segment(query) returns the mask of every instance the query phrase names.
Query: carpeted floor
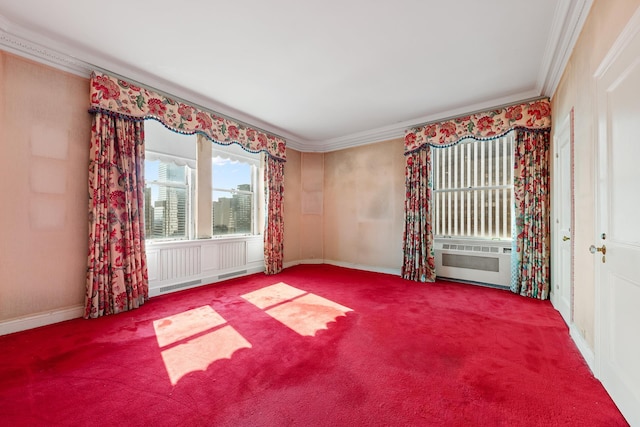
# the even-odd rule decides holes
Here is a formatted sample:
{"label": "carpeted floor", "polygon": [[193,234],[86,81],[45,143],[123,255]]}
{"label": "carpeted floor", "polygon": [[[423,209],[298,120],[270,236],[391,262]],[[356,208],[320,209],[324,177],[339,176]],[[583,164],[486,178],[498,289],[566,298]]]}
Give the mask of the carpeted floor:
{"label": "carpeted floor", "polygon": [[567,327],[548,301],[540,302],[500,290],[445,282],[421,284],[386,275],[323,265],[301,265],[274,276],[260,274],[150,299],[140,310],[93,320],[77,319],[0,338],[0,425],[15,426],[111,425],[142,426],[584,426],[620,426],[627,424],[599,382],[594,378],[569,337]]}

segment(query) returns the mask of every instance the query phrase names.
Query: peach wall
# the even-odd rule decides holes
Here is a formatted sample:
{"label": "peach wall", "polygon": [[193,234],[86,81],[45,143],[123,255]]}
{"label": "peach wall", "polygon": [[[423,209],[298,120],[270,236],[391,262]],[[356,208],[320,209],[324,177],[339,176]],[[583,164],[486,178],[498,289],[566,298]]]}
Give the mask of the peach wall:
{"label": "peach wall", "polygon": [[284,252],[283,259],[284,263],[293,263],[301,259],[300,238],[301,232],[301,163],[302,153],[291,149],[287,149],[287,159],[284,169],[284,198],[283,202],[284,206]]}
{"label": "peach wall", "polygon": [[327,153],[302,153],[288,148],[285,169],[285,204],[284,262],[291,264],[299,262],[328,262],[373,269],[399,271],[402,261],[402,241],[404,210],[404,170],[403,139],[398,139]]}
{"label": "peach wall", "polygon": [[0,193],[3,199],[0,209],[0,222],[3,228],[0,243],[0,321],[79,306],[83,303],[86,271],[87,243],[87,203],[88,147],[91,121],[88,112],[88,80],[0,51],[0,94],[1,98],[0,117]]}
{"label": "peach wall", "polygon": [[300,228],[300,256],[302,260],[313,261],[322,261],[324,257],[324,236],[323,232],[324,198],[324,187],[323,183],[324,173],[324,154],[320,153],[301,153],[301,205]]}
{"label": "peach wall", "polygon": [[324,256],[326,260],[381,269],[400,270],[402,262],[402,241],[404,210],[404,169],[405,165],[403,139],[398,139],[327,153],[324,158],[324,213]]}
{"label": "peach wall", "polygon": [[552,99],[553,123],[562,123],[574,107],[575,123],[575,218],[574,233],[575,278],[574,287],[574,323],[578,330],[589,345],[594,349],[595,319],[595,258],[586,249],[598,240],[594,238],[599,232],[596,228],[595,206],[596,202],[595,193],[597,126],[596,86],[593,76],[596,70],[629,19],[640,5],[640,0],[596,0],[592,8],[556,91]]}

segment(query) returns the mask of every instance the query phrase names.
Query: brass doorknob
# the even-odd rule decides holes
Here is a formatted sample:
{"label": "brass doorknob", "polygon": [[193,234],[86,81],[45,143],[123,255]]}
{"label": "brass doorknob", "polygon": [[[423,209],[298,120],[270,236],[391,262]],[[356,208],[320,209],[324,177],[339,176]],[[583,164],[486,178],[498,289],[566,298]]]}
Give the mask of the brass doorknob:
{"label": "brass doorknob", "polygon": [[593,254],[597,253],[595,252],[600,252],[604,255],[606,255],[606,246],[604,245],[601,247],[596,247],[595,245],[591,245],[589,248],[589,251]]}
{"label": "brass doorknob", "polygon": [[571,240],[569,239],[571,238],[567,236],[563,236],[562,240],[565,241]]}

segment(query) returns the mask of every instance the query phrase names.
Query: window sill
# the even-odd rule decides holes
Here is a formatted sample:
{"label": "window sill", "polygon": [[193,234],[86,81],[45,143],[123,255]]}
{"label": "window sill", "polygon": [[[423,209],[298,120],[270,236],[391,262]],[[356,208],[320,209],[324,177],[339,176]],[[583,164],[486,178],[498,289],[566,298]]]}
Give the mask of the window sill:
{"label": "window sill", "polygon": [[434,237],[434,242],[441,243],[459,244],[482,245],[488,246],[511,247],[512,239],[497,239],[489,238],[467,237],[445,237],[442,236],[438,237]]}
{"label": "window sill", "polygon": [[146,240],[145,243],[148,246],[153,247],[176,246],[186,246],[211,242],[219,243],[227,241],[263,241],[263,234],[257,235],[234,235],[195,239],[178,239]]}

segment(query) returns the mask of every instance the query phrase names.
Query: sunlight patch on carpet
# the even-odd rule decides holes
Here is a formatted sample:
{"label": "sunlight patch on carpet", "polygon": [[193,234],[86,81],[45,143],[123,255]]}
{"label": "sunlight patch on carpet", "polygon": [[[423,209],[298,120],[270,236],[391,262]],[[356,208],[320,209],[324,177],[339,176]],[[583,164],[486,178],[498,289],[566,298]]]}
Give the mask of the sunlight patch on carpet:
{"label": "sunlight patch on carpet", "polygon": [[353,310],[330,300],[280,282],[243,295],[242,298],[262,309],[272,317],[299,334],[305,336],[314,336],[319,330],[326,329],[329,323]]}
{"label": "sunlight patch on carpet", "polygon": [[176,385],[181,378],[190,373],[197,371],[205,371],[211,363],[226,358],[230,359],[235,351],[244,348],[251,348],[251,344],[231,326],[227,324],[226,320],[209,306],[204,306],[161,319],[155,320],[153,323],[161,353],[171,384]]}
{"label": "sunlight patch on carpet", "polygon": [[153,322],[154,327],[159,346],[162,347],[172,344],[213,328],[227,323],[226,320],[209,306],[204,306],[193,309],[170,316]]}

